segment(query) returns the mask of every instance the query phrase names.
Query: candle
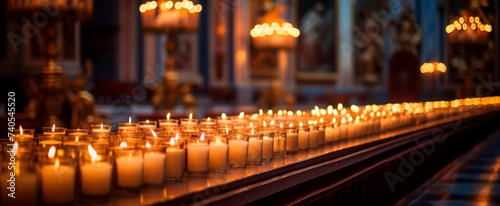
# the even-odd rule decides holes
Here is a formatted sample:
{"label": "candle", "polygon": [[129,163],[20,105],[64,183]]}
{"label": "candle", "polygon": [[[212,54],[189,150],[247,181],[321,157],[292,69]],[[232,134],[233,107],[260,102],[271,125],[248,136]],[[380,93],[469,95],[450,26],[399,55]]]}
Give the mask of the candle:
{"label": "candle", "polygon": [[16,139],[31,138],[35,137],[34,136],[34,129],[23,129],[22,126],[19,126],[19,129],[14,130],[14,134]]}
{"label": "candle", "polygon": [[286,130],[286,152],[289,153],[297,152],[298,148],[298,137],[297,130],[293,128],[293,124],[290,124],[288,128]]}
{"label": "candle", "polygon": [[161,128],[166,128],[177,127],[178,125],[178,119],[170,119],[170,113],[168,113],[166,117],[166,119],[161,119],[159,120],[159,124]]}
{"label": "candle", "polygon": [[325,127],[325,143],[332,143],[333,141],[333,132],[334,128],[330,126],[326,126],[328,127]]}
{"label": "candle", "polygon": [[262,158],[265,160],[271,160],[273,156],[273,138],[268,136],[264,136],[263,139],[263,145]]}
{"label": "candle", "polygon": [[65,135],[66,133],[66,128],[60,127],[56,127],[54,123],[52,127],[45,127],[41,128],[43,129],[43,134],[54,135]]}
{"label": "candle", "polygon": [[305,150],[309,148],[309,132],[308,128],[303,127],[302,123],[301,121],[298,133],[298,149]]}
{"label": "candle", "polygon": [[262,157],[262,149],[263,143],[262,139],[258,138],[255,137],[257,136],[254,136],[249,139],[248,153],[247,162],[250,164],[260,164]]}
{"label": "candle", "polygon": [[106,132],[106,133],[111,131],[111,125],[103,125],[103,123],[99,124],[101,125],[91,125],[92,133],[102,133]]}
{"label": "candle", "polygon": [[228,168],[227,167],[228,145],[224,142],[227,142],[227,138],[222,139],[216,136],[216,140],[210,144],[209,155],[209,169],[216,172],[220,171],[224,171]]}
{"label": "candle", "polygon": [[[143,179],[145,184],[161,184],[165,178],[165,163],[166,161],[165,148],[161,147],[154,147],[153,149],[148,141],[146,144],[146,151],[144,155],[144,168]],[[159,151],[153,151],[157,149]]]}
{"label": "candle", "polygon": [[103,157],[97,155],[96,151],[92,147],[91,145],[88,145],[88,152],[91,157],[91,161],[92,162],[80,165],[81,178],[81,189],[83,194],[88,195],[92,195],[96,196],[110,194],[111,189],[112,166],[109,162],[99,161],[98,160]]}
{"label": "candle", "polygon": [[202,133],[200,139],[189,143],[187,149],[187,157],[188,155],[187,162],[188,166],[187,167],[188,172],[195,175],[198,174],[203,174],[207,172],[208,168],[209,147],[208,143],[205,139],[204,137],[204,133]]}
{"label": "candle", "polygon": [[138,127],[144,130],[146,130],[153,129],[157,127],[157,122],[155,121],[151,121],[148,120],[144,121],[139,121],[138,124],[139,124]]}
{"label": "candle", "polygon": [[166,153],[166,166],[165,175],[167,179],[177,179],[181,178],[184,170],[183,165],[184,151],[185,150],[181,147],[184,146],[178,143],[176,144],[175,138],[171,138],[170,141],[170,146],[167,148]]}
{"label": "candle", "polygon": [[[309,132],[309,148],[316,148],[318,145],[318,132],[317,128],[311,128],[311,130]],[[299,133],[299,139],[300,137],[300,131]]]}
{"label": "candle", "polygon": [[[51,204],[67,204],[73,202],[74,198],[75,176],[75,168],[70,166],[65,165],[61,165],[58,157],[55,161],[54,165],[44,165],[41,169],[41,178],[43,198],[44,203]],[[49,158],[53,160],[56,150],[54,146],[52,146],[49,152]]]}
{"label": "candle", "polygon": [[230,136],[231,140],[229,142],[229,149],[228,160],[230,165],[234,167],[241,167],[245,166],[247,158],[248,148],[248,137],[246,136],[237,135],[234,135]]}
{"label": "candle", "polygon": [[124,149],[117,152],[119,156],[116,158],[117,176],[117,185],[120,187],[129,188],[133,188],[140,187],[142,183],[143,171],[143,162],[144,162],[141,150],[134,150],[126,149],[127,146],[125,142],[122,142],[121,148]]}

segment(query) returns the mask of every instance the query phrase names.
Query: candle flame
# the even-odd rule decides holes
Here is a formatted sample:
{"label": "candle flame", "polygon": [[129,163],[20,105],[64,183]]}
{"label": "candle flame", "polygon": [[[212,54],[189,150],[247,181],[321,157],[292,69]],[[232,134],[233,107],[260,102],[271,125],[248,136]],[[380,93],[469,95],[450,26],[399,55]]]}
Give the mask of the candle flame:
{"label": "candle flame", "polygon": [[101,123],[101,133],[103,130],[103,123]]}
{"label": "candle flame", "polygon": [[157,136],[153,129],[151,129],[152,134],[156,139]]}
{"label": "candle flame", "polygon": [[[175,139],[173,138],[171,138],[170,141],[171,146],[174,146],[175,144]],[[178,136],[178,135],[177,134],[177,136]]]}
{"label": "candle flame", "polygon": [[170,113],[167,113],[166,118],[169,119],[170,119]]}
{"label": "candle flame", "polygon": [[345,110],[347,109],[342,109],[341,112],[342,115],[345,115],[347,111]]}
{"label": "candle flame", "polygon": [[251,127],[253,128],[253,123],[251,121],[250,126]]}
{"label": "candle flame", "polygon": [[313,120],[309,120],[308,123],[309,125],[313,124],[314,121]]}
{"label": "candle flame", "polygon": [[343,108],[343,104],[341,103],[340,102],[337,106],[338,111],[339,110],[342,110]]}
{"label": "candle flame", "polygon": [[255,119],[259,116],[256,114],[255,114],[250,118]]}
{"label": "candle flame", "polygon": [[221,114],[222,119],[226,119],[226,114],[224,113]]}
{"label": "candle flame", "polygon": [[303,123],[301,121],[299,124],[299,127],[302,127],[303,125]]}
{"label": "candle flame", "polygon": [[323,118],[320,118],[320,123],[323,123],[324,119],[323,121]]}
{"label": "candle flame", "polygon": [[146,123],[149,123],[149,120],[147,118]]}
{"label": "candle flame", "polygon": [[131,123],[131,116],[129,116],[129,123]]}
{"label": "candle flame", "polygon": [[283,123],[280,123],[280,128],[283,128]]}
{"label": "candle flame", "polygon": [[292,116],[293,114],[293,112],[292,111],[288,111],[288,116]]}
{"label": "candle flame", "polygon": [[93,162],[97,160],[97,154],[96,152],[90,144],[88,146],[88,150],[89,154],[91,157],[91,161]]}
{"label": "candle flame", "polygon": [[53,134],[55,131],[55,124],[53,124],[52,129]]}
{"label": "candle flame", "polygon": [[219,138],[216,138],[216,144],[221,144],[222,143]]}
{"label": "candle flame", "polygon": [[312,123],[315,125],[317,125],[317,121],[316,120]]}
{"label": "candle flame", "polygon": [[289,127],[293,127],[293,123],[291,123],[290,122]]}
{"label": "candle flame", "polygon": [[244,112],[240,112],[239,117],[241,120],[244,116]]}
{"label": "candle flame", "polygon": [[268,110],[268,112],[267,112],[270,117],[273,113],[273,111],[272,110]]}
{"label": "candle flame", "polygon": [[76,142],[80,141],[79,140],[79,136],[76,136],[75,141]]}
{"label": "candle flame", "polygon": [[230,133],[228,131],[228,127],[229,126],[225,125],[226,129],[226,134]]}
{"label": "candle flame", "polygon": [[207,121],[210,121],[210,117],[207,117]]}
{"label": "candle flame", "polygon": [[269,139],[269,137],[268,136],[264,136],[263,139]]}
{"label": "candle flame", "polygon": [[334,109],[333,112],[334,115],[338,115],[338,110],[336,109]]}
{"label": "candle flame", "polygon": [[146,148],[151,148],[151,146],[149,142],[146,143]]}
{"label": "candle flame", "polygon": [[200,136],[200,141],[204,141],[205,137],[205,135],[203,131],[202,134]]}
{"label": "candle flame", "polygon": [[21,125],[20,127],[19,125],[20,135],[23,135],[23,129]]}
{"label": "candle flame", "polygon": [[282,110],[279,110],[278,113],[279,117],[280,116],[283,114]]}
{"label": "candle flame", "polygon": [[360,112],[359,111],[359,107],[355,105],[351,105],[351,111],[355,112],[356,113]]}
{"label": "candle flame", "polygon": [[263,110],[261,109],[259,109],[259,115],[263,115]]}
{"label": "candle flame", "polygon": [[254,132],[254,128],[252,127],[251,133],[253,136]]}
{"label": "candle flame", "polygon": [[327,108],[327,112],[330,116],[333,112],[333,106],[331,105],[330,104]]}
{"label": "candle flame", "polygon": [[275,121],[273,120],[271,120],[270,125],[274,125],[275,123]]}
{"label": "candle flame", "polygon": [[344,124],[346,121],[344,117],[341,119],[341,123]]}
{"label": "candle flame", "polygon": [[336,118],[333,118],[332,121],[332,123],[336,123]]}
{"label": "candle flame", "polygon": [[177,132],[175,139],[176,140],[180,139],[179,138],[179,134]]}
{"label": "candle flame", "polygon": [[127,147],[127,143],[126,142],[122,142],[120,145],[120,147],[125,148]]}
{"label": "candle flame", "polygon": [[268,126],[266,125],[266,121],[263,121],[263,127],[264,127]]}
{"label": "candle flame", "polygon": [[190,113],[189,118],[191,120],[193,115],[194,114]]}
{"label": "candle flame", "polygon": [[56,150],[55,146],[51,146],[51,148],[49,150],[48,157],[52,159],[54,157]]}
{"label": "candle flame", "polygon": [[297,110],[296,114],[297,112],[297,116],[301,116],[302,112],[299,110]]}

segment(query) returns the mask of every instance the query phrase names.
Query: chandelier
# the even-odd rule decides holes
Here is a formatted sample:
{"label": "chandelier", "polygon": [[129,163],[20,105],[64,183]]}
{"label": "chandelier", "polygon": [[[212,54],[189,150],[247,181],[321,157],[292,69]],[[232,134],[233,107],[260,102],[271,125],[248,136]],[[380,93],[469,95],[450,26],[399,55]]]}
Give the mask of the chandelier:
{"label": "chandelier", "polygon": [[199,26],[199,14],[203,7],[199,4],[195,5],[192,1],[188,0],[179,1],[163,0],[159,1],[150,1],[144,4],[140,5],[139,10],[141,12],[142,22],[142,26],[144,30],[154,31],[159,32],[168,32],[168,30],[191,31],[196,31]]}
{"label": "chandelier", "polygon": [[446,27],[446,31],[449,35],[449,40],[451,44],[480,44],[482,45],[487,43],[487,39],[488,33],[492,32],[492,26],[489,24],[482,24],[480,17],[476,16],[472,16],[463,15],[465,16],[457,17],[452,20],[450,24]]}
{"label": "chandelier", "polygon": [[434,62],[430,62],[428,63],[424,63],[420,68],[420,70],[422,74],[429,73],[435,73],[433,72],[440,73],[445,73],[447,69],[445,64],[443,63]]}
{"label": "chandelier", "polygon": [[256,48],[263,48],[286,49],[291,49],[295,48],[296,44],[295,40],[300,34],[299,29],[293,27],[291,23],[282,21],[281,23],[276,22],[268,23],[258,24],[254,26],[250,33],[253,38],[253,43]]}

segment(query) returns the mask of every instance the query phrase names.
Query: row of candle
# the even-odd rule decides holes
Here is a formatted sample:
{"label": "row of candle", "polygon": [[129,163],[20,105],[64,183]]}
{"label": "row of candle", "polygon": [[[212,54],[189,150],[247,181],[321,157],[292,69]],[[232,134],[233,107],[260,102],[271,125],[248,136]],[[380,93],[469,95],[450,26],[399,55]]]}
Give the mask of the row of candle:
{"label": "row of candle", "polygon": [[[333,143],[346,147],[349,141],[353,141],[392,130],[421,124],[475,109],[477,111],[489,111],[498,109],[499,97],[491,97],[440,102],[404,104],[373,105],[362,107],[353,106],[346,108],[339,104],[335,110],[332,106],[325,109],[316,108],[308,112],[271,111],[250,115],[241,114],[237,116],[227,117],[223,114],[215,119],[205,118],[199,121],[191,117],[178,120],[169,118],[162,120],[119,123],[118,132],[111,132],[111,125],[92,125],[92,129],[67,129],[54,126],[44,128],[43,133],[34,138],[33,130],[25,129],[14,130],[17,150],[16,181],[17,195],[25,198],[8,199],[2,198],[3,203],[20,203],[15,201],[32,200],[37,194],[36,189],[29,189],[38,183],[43,202],[48,204],[63,203],[71,203],[75,198],[74,194],[78,191],[84,196],[108,196],[113,191],[134,191],[145,185],[160,185],[167,180],[182,180],[185,170],[189,176],[205,175],[209,172],[224,172],[230,167],[244,167],[249,164],[259,164],[263,161],[270,161],[274,157]],[[8,158],[6,151],[12,148],[12,142],[3,142],[2,160],[7,162]],[[2,168],[2,179],[8,179],[8,168]],[[2,195],[9,192],[7,187],[2,187]]]}

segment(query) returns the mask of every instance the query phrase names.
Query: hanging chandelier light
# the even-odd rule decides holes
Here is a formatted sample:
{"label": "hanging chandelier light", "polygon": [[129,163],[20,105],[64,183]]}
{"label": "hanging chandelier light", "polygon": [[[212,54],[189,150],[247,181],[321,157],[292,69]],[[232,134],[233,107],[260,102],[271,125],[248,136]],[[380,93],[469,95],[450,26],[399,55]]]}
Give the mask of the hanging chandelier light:
{"label": "hanging chandelier light", "polygon": [[462,15],[464,16],[457,17],[451,20],[450,24],[446,27],[446,31],[449,35],[449,40],[451,44],[474,44],[483,45],[487,43],[487,39],[488,35],[492,30],[492,26],[489,24],[481,22],[480,16],[466,15]]}

